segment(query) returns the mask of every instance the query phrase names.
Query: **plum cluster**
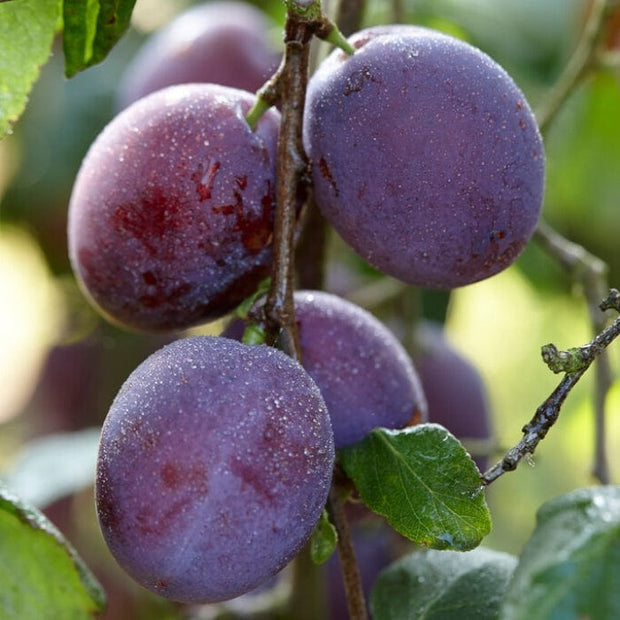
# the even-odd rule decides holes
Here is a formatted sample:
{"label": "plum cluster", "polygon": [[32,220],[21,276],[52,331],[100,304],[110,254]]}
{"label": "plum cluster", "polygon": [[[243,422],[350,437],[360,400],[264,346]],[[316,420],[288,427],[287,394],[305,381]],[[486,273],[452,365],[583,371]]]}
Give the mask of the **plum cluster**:
{"label": "plum cluster", "polygon": [[[231,323],[222,336],[183,336],[150,356],[131,374],[113,402],[102,429],[96,480],[97,511],[105,540],[120,565],[144,587],[180,602],[215,602],[251,591],[281,570],[307,542],[328,498],[336,450],[360,441],[375,427],[398,429],[430,419],[451,425],[450,412],[472,401],[471,416],[454,432],[469,437],[490,432],[482,388],[467,391],[478,375],[439,339],[431,339],[415,364],[392,333],[367,311],[333,294],[307,290],[295,292],[294,302],[303,366],[271,346],[242,344],[239,323]],[[147,42],[127,71],[118,101],[121,110],[92,145],[77,176],[69,208],[69,251],[75,274],[83,290],[103,315],[123,327],[154,332],[174,332],[227,316],[271,273],[279,112],[270,108],[252,128],[245,118],[257,99],[252,93],[275,69],[277,61],[268,49],[265,23],[256,10],[242,4],[213,2],[191,9]],[[505,72],[481,52],[446,35],[411,26],[389,26],[362,31],[349,40],[356,50],[352,57],[335,50],[310,79],[303,129],[317,204],[331,224],[360,255],[379,270],[419,287],[453,288],[490,276],[512,264],[533,232],[543,196],[544,156],[540,136],[525,98]],[[436,377],[462,375],[464,388],[448,402]]]}

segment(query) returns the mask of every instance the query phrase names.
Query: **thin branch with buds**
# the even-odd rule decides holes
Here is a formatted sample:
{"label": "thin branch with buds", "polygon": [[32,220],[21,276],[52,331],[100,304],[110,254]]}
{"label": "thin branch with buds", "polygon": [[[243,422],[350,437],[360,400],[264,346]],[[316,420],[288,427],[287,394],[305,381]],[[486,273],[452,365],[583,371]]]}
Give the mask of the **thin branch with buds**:
{"label": "thin branch with buds", "polygon": [[[613,0],[596,0],[591,5],[590,12],[578,45],[558,79],[537,111],[536,115],[541,132],[545,133],[568,98],[589,74],[600,65],[601,54],[600,49],[605,33],[606,18],[617,3]],[[558,261],[574,280],[580,283],[587,301],[593,334],[599,334],[605,327],[605,317],[598,310],[597,304],[608,288],[606,264],[579,245],[568,240],[541,220],[534,236],[539,245]],[[612,379],[608,356],[604,351],[598,358],[595,365],[596,384],[594,401],[595,413],[595,461],[592,474],[603,484],[609,483],[609,469],[605,441],[606,430],[605,403]]]}
{"label": "thin branch with buds", "polygon": [[[612,341],[620,335],[620,316],[588,344],[561,352],[552,344],[542,346],[542,358],[554,373],[565,372],[564,376],[550,396],[540,405],[531,421],[522,428],[524,436],[516,445],[507,452],[504,458],[482,475],[482,482],[487,485],[505,473],[516,469],[521,460],[533,454],[538,445],[558,419],[561,407],[567,396],[595,359],[601,355]],[[613,309],[620,313],[620,293],[612,288],[607,298],[598,306],[601,311]]]}

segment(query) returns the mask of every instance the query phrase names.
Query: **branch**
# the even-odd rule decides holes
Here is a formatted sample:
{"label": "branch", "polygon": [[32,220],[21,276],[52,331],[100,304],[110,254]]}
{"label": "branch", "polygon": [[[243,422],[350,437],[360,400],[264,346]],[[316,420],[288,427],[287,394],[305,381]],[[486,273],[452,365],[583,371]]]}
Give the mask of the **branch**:
{"label": "branch", "polygon": [[282,97],[281,122],[279,138],[276,184],[276,217],[274,227],[274,253],[271,284],[265,306],[265,317],[267,342],[272,344],[279,340],[282,349],[296,360],[301,360],[294,314],[293,296],[294,282],[294,239],[296,223],[297,192],[307,166],[302,144],[302,121],[308,73],[309,45],[313,32],[309,22],[289,12],[285,27],[285,51],[283,63],[277,74],[277,90]]}
{"label": "branch", "polygon": [[610,0],[593,0],[588,18],[581,37],[576,48],[559,77],[536,112],[536,116],[541,133],[545,133],[565,101],[596,63],[598,46],[603,34],[605,19],[611,4]]}
{"label": "branch", "polygon": [[338,537],[338,551],[342,569],[349,616],[351,620],[366,620],[367,616],[365,600],[359,569],[356,559],[342,500],[340,494],[341,490],[336,482],[332,485],[328,501],[328,510],[331,521],[336,529]]}
{"label": "branch", "polygon": [[[305,96],[307,87],[311,38],[315,35],[345,47],[349,44],[323,13],[317,14],[315,9],[321,3],[296,0],[287,0],[288,11],[285,26],[285,50],[283,62],[273,81],[274,92],[282,97],[281,122],[278,143],[278,154],[276,188],[276,215],[274,227],[274,253],[270,285],[264,308],[266,338],[268,344],[277,344],[285,353],[302,363],[294,311],[294,252],[297,204],[300,188],[305,187],[308,165],[302,142],[302,130]],[[329,503],[336,519],[340,538],[339,546],[349,608],[352,620],[362,620],[366,618],[365,601],[358,568],[353,554],[346,551],[353,548],[342,510],[334,499],[335,492],[333,488]]]}
{"label": "branch", "polygon": [[[620,316],[610,326],[606,328],[589,343],[581,347],[560,351],[553,345],[545,345],[542,349],[543,358],[553,372],[565,372],[564,376],[550,396],[540,405],[531,421],[522,428],[524,435],[520,442],[507,452],[503,459],[482,475],[482,482],[488,485],[506,472],[515,470],[522,459],[533,454],[538,445],[559,417],[561,407],[567,396],[595,359],[600,356],[611,342],[620,335]],[[607,297],[599,306],[600,310],[613,309],[620,312],[620,293],[613,288]]]}
{"label": "branch", "polygon": [[[593,334],[598,334],[604,329],[607,321],[605,315],[599,311],[598,302],[604,295],[608,287],[607,277],[608,267],[602,260],[590,253],[581,246],[566,239],[541,220],[535,233],[535,240],[564,267],[573,279],[581,284],[587,303]],[[592,474],[604,485],[609,482],[609,470],[605,439],[606,435],[605,404],[607,394],[612,384],[613,379],[608,354],[604,351],[598,358],[595,368],[595,395],[594,399],[595,417],[595,461]]]}

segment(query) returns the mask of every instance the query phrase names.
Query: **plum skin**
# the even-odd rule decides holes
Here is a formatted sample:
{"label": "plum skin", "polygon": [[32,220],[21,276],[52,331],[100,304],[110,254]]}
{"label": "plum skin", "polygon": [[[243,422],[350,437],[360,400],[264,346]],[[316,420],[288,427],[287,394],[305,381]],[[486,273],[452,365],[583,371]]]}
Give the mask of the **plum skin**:
{"label": "plum skin", "polygon": [[336,447],[341,448],[360,441],[374,428],[381,427],[395,429],[426,421],[426,403],[416,371],[408,355],[398,341],[380,321],[360,307],[337,296],[318,291],[297,291],[294,296],[296,318],[303,366],[320,388],[330,414]]}
{"label": "plum skin", "polygon": [[210,84],[171,86],[143,98],[114,118],[91,146],[78,173],[70,201],[68,221],[69,252],[73,269],[84,292],[107,318],[123,326],[146,331],[163,331],[180,329],[221,317],[244,299],[269,272],[274,208],[275,158],[280,113],[272,109],[262,116],[254,133],[243,118],[256,98],[248,92]]}
{"label": "plum skin", "polygon": [[199,336],[178,340],[154,353],[131,374],[114,401],[103,426],[97,464],[96,497],[98,517],[105,540],[117,561],[139,584],[163,596],[182,602],[213,602],[229,599],[253,589],[285,567],[307,540],[323,508],[330,487],[334,456],[333,434],[325,404],[316,385],[297,363],[280,351],[266,346],[248,346],[229,339]]}
{"label": "plum skin", "polygon": [[[336,295],[322,291],[300,290],[294,292],[294,304],[302,364],[319,388],[328,408],[333,429],[336,448],[342,448],[362,440],[373,428],[382,427],[396,429],[427,421],[427,407],[420,381],[411,359],[396,337],[374,316],[362,308]],[[241,339],[243,332],[239,322],[233,320],[222,333],[227,337]]]}
{"label": "plum skin", "polygon": [[381,271],[418,287],[447,289],[465,285],[496,274],[514,262],[535,230],[541,208],[544,186],[544,150],[536,122],[522,92],[504,70],[481,51],[452,37],[417,27],[387,26],[359,32],[348,40],[358,49],[351,58],[336,50],[319,67],[309,82],[304,119],[304,145],[312,163],[312,175],[317,205],[342,237],[362,258]]}
{"label": "plum skin", "polygon": [[255,92],[277,69],[279,57],[268,45],[267,36],[269,25],[265,15],[254,6],[241,2],[208,2],[191,7],[177,15],[167,26],[153,34],[144,44],[127,67],[121,79],[118,96],[118,108],[121,109],[152,92],[171,85],[185,83],[208,82]]}

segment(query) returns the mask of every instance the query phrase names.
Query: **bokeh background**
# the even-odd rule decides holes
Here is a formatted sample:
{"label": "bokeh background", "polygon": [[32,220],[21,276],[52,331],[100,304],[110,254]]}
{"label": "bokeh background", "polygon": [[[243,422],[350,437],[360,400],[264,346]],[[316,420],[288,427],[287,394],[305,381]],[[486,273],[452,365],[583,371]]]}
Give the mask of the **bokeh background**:
{"label": "bokeh background", "polygon": [[[66,249],[66,213],[73,180],[89,145],[115,112],[115,90],[124,68],[146,37],[188,6],[189,2],[138,0],[131,29],[104,63],[68,80],[63,77],[63,55],[59,43],[34,89],[24,116],[0,143],[0,364],[4,381],[0,396],[0,477],[19,494],[43,508],[77,548],[110,592],[109,618],[176,617],[175,607],[147,595],[121,575],[104,546],[95,521],[91,484],[98,429],[118,388],[137,364],[168,340],[121,330],[103,321],[81,296],[71,272]],[[501,451],[519,441],[521,427],[559,381],[540,360],[540,346],[551,341],[562,349],[586,343],[592,335],[582,291],[550,256],[533,241],[515,265],[496,277],[444,295],[422,295],[422,314],[445,322],[446,333],[455,347],[479,369],[489,391],[496,445]],[[545,136],[548,163],[544,218],[567,237],[581,244],[609,265],[609,285],[620,287],[620,68],[601,70],[585,80],[567,100]],[[411,0],[403,3],[404,19],[449,32],[478,46],[505,67],[525,93],[534,109],[540,106],[574,49],[590,8],[587,0]],[[494,526],[484,545],[518,555],[534,527],[536,509],[549,498],[595,483],[591,473],[594,461],[593,376],[590,371],[569,396],[560,418],[531,461],[493,484],[487,492]],[[332,234],[325,287],[360,302],[403,334],[414,328],[403,300],[411,293],[365,266]],[[607,399],[607,440],[612,482],[620,479],[620,382],[615,383]],[[273,45],[279,48],[284,11],[281,0],[254,1],[273,19]],[[367,24],[392,22],[390,2],[368,0]],[[614,373],[620,368],[620,342],[609,348]],[[610,33],[608,49],[620,51],[620,37]],[[200,328],[202,333],[220,333],[221,322]]]}

